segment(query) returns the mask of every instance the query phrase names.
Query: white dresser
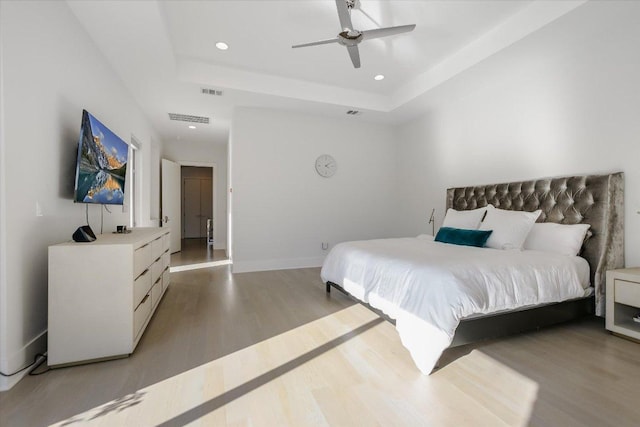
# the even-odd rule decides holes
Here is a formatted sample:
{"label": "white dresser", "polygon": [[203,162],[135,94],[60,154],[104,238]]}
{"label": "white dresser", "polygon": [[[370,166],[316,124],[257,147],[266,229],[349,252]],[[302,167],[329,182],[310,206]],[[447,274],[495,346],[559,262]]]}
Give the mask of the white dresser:
{"label": "white dresser", "polygon": [[68,242],[49,247],[48,322],[48,365],[55,366],[82,363],[126,356],[133,352],[166,289],[170,283],[169,264],[169,230],[165,228],[136,228],[127,234],[99,234],[96,241],[87,243]]}

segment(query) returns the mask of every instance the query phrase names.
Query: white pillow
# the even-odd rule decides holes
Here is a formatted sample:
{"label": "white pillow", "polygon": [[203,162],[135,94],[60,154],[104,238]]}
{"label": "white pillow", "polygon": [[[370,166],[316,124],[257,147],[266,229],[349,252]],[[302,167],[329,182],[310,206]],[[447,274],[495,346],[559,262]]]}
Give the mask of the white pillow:
{"label": "white pillow", "polygon": [[486,207],[476,209],[459,211],[449,208],[446,213],[442,226],[447,227],[463,229],[468,229],[477,230],[487,209]]}
{"label": "white pillow", "polygon": [[541,213],[540,209],[533,212],[515,211],[498,209],[489,204],[485,218],[480,225],[479,230],[493,230],[485,246],[496,249],[516,249],[521,250],[525,240],[535,222]]}
{"label": "white pillow", "polygon": [[524,249],[543,251],[572,256],[578,255],[585,239],[585,236],[590,226],[589,224],[566,224],[550,223],[535,223],[524,243]]}

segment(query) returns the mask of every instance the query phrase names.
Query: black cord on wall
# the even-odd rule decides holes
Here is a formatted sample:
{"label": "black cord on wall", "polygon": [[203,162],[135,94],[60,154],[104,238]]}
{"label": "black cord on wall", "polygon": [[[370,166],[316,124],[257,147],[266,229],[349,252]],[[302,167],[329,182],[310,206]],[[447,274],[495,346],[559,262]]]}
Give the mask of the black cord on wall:
{"label": "black cord on wall", "polygon": [[47,368],[43,371],[39,372],[35,372],[42,364],[45,360],[46,360],[47,356],[44,356],[45,358],[29,372],[29,376],[34,376],[41,375],[50,371],[52,368],[47,366]]}

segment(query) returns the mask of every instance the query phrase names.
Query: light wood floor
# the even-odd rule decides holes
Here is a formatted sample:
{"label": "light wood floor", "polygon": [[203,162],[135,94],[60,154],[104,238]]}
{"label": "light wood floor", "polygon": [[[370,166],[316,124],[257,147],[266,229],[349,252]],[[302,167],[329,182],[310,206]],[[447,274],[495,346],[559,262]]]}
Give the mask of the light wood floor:
{"label": "light wood floor", "polygon": [[335,291],[327,297],[317,268],[231,275],[227,266],[172,273],[172,283],[134,354],[129,358],[50,371],[44,375],[27,377],[9,391],[0,393],[0,426],[80,425],[131,426],[161,425],[300,426],[308,425],[363,426],[389,425],[406,426],[489,426],[512,425],[555,426],[638,426],[640,419],[640,345],[605,333],[601,319],[592,319],[519,336],[447,350],[441,361],[441,369],[428,377],[418,373],[392,326]]}
{"label": "light wood floor", "polygon": [[215,249],[208,245],[205,238],[196,238],[192,239],[181,239],[181,251],[171,255],[170,266],[182,266],[192,264],[226,260],[227,258],[225,250]]}

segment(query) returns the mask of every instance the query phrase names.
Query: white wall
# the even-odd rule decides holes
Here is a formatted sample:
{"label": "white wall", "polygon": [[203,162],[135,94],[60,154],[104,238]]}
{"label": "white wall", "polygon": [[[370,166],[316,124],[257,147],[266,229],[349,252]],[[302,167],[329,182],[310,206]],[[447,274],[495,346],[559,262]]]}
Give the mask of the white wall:
{"label": "white wall", "polygon": [[[6,200],[4,196],[6,192],[6,177],[5,173],[6,165],[5,134],[5,125],[4,86],[4,33],[0,26],[0,371],[9,374],[10,372],[2,362],[7,354],[7,343],[5,326],[8,322],[8,314],[5,308],[5,301],[7,301],[7,294],[6,253],[7,249],[6,240]],[[6,390],[10,385],[15,383],[0,376],[0,390]],[[0,1],[0,24],[2,24],[1,18],[4,12],[4,7]]]}
{"label": "white wall", "polygon": [[226,249],[227,243],[227,145],[216,143],[207,144],[188,141],[182,141],[165,143],[163,149],[163,157],[177,163],[195,166],[205,164],[214,164],[214,187],[214,249]]}
{"label": "white wall", "polygon": [[597,173],[621,170],[625,172],[626,265],[640,265],[640,216],[635,213],[640,207],[640,78],[640,2],[589,2],[517,43],[498,53],[424,95],[428,111],[416,120],[398,128],[399,142],[398,165],[400,198],[411,206],[398,218],[404,235],[414,235],[425,225],[425,216],[435,207],[441,223],[445,204],[445,191],[448,187],[501,182],[559,175]]}
{"label": "white wall", "polygon": [[[234,272],[320,265],[326,254],[320,244],[325,241],[331,245],[348,240],[387,237],[394,234],[390,227],[396,209],[394,205],[396,150],[392,130],[385,126],[364,123],[347,118],[339,120],[264,109],[239,109],[234,114],[231,144],[231,176],[233,191],[232,230]],[[330,153],[337,160],[338,172],[331,178],[320,177],[315,171],[314,165],[317,156]]]}
{"label": "white wall", "polygon": [[[47,307],[47,245],[69,240],[74,230],[85,223],[85,205],[72,203],[74,172],[82,109],[87,109],[128,143],[133,133],[143,144],[139,213],[141,225],[150,225],[152,181],[157,179],[152,172],[151,156],[153,132],[137,105],[64,2],[1,2],[0,25],[2,50],[3,162],[0,180],[4,185],[0,198],[6,209],[1,212],[0,255],[4,257],[0,279],[0,370],[11,373],[32,360],[35,353],[46,351]],[[113,230],[116,224],[128,224],[128,214],[122,212],[122,207],[112,207],[113,214],[105,214],[105,233]],[[100,229],[100,206],[90,206],[90,224],[97,233]],[[36,216],[36,203],[40,204],[43,216]],[[4,380],[3,388],[13,382]]]}

